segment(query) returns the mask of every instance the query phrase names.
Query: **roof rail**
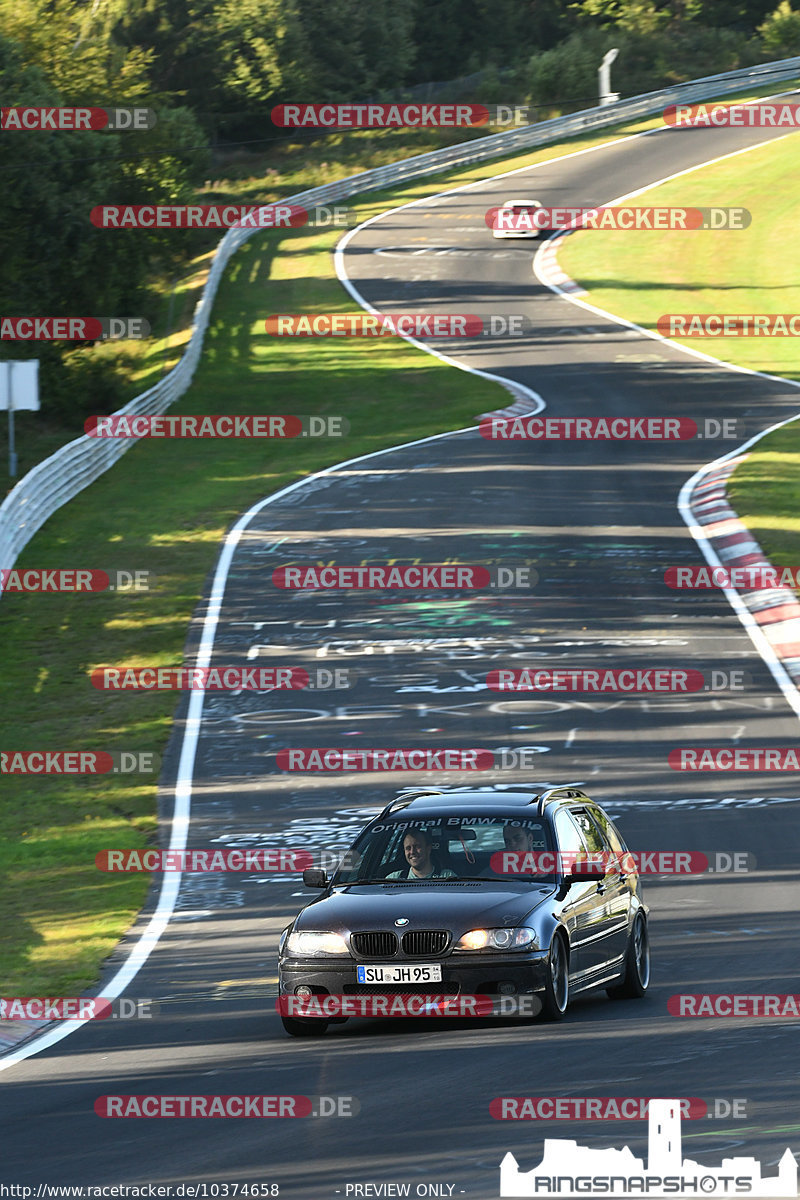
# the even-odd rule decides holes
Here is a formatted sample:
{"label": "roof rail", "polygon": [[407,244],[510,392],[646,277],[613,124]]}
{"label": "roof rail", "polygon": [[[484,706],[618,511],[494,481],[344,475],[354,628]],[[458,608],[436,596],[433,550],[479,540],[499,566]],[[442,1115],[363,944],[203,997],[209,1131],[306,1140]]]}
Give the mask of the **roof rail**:
{"label": "roof rail", "polygon": [[403,794],[395,798],[386,805],[379,815],[379,819],[400,808],[404,807],[412,801],[418,798],[429,795],[442,795],[445,793],[440,789],[420,788]]}
{"label": "roof rail", "polygon": [[537,816],[544,816],[544,811],[547,804],[552,801],[558,799],[578,799],[585,800],[589,798],[577,787],[570,785],[562,785],[549,788],[531,801],[531,803],[537,802]]}

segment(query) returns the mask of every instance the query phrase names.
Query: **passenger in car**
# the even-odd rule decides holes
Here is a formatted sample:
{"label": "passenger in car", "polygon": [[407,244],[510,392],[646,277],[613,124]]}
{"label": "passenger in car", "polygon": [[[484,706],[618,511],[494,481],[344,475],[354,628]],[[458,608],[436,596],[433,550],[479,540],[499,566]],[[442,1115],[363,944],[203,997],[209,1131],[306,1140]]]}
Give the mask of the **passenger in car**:
{"label": "passenger in car", "polygon": [[457,878],[457,874],[448,868],[443,868],[433,858],[433,840],[428,830],[408,831],[403,840],[403,850],[410,869],[406,873],[400,870],[388,874],[385,879],[416,879],[429,878],[434,879]]}

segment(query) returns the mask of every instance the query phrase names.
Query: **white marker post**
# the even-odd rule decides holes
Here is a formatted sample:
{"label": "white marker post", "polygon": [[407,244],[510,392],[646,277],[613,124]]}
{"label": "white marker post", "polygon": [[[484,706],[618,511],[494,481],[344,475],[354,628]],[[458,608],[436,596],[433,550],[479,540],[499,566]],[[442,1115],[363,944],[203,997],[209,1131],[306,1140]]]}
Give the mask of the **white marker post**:
{"label": "white marker post", "polygon": [[14,417],[15,411],[39,411],[40,407],[39,399],[38,376],[39,360],[7,361],[3,364],[7,370],[0,372],[0,410],[4,409],[8,410],[9,448],[9,476],[15,479],[17,471],[17,457],[15,449],[15,434]]}
{"label": "white marker post", "polygon": [[614,48],[606,52],[598,70],[599,84],[599,105],[604,106],[619,100],[621,94],[610,91],[610,67],[617,57],[619,52],[618,48]]}

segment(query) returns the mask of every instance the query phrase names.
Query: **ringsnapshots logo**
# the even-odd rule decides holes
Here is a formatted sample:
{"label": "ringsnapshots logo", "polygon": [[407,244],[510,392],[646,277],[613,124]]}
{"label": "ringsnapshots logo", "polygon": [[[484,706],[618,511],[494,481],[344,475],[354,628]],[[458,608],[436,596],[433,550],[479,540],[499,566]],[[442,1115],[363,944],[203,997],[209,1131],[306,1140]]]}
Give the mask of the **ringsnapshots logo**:
{"label": "ringsnapshots logo", "polygon": [[157,117],[153,109],[124,107],[117,108],[81,107],[16,106],[0,108],[0,131],[97,131],[101,130],[118,131],[142,131],[151,129],[157,124]]}
{"label": "ringsnapshots logo", "polygon": [[546,1139],[541,1163],[529,1171],[521,1171],[516,1158],[511,1152],[506,1153],[500,1165],[500,1197],[557,1197],[561,1200],[577,1200],[588,1195],[601,1195],[617,1200],[635,1195],[656,1197],[677,1196],[691,1200],[737,1196],[768,1198],[797,1197],[797,1161],[788,1148],[779,1161],[777,1175],[764,1177],[759,1163],[752,1157],[727,1157],[717,1169],[683,1157],[680,1099],[654,1099],[650,1101],[648,1117],[649,1129],[647,1162],[634,1156],[628,1147],[600,1149],[579,1145],[573,1140]]}
{"label": "ringsnapshots logo", "polygon": [[0,317],[0,340],[15,341],[84,341],[140,339],[150,338],[152,326],[142,317]]}
{"label": "ringsnapshots logo", "polygon": [[795,104],[766,102],[744,104],[716,102],[711,104],[679,105],[670,105],[662,112],[664,124],[676,128],[699,127],[796,128],[800,125],[800,106]]}
{"label": "ringsnapshots logo", "polygon": [[329,437],[346,437],[350,432],[350,423],[345,417],[336,415],[185,415],[137,415],[121,413],[108,416],[91,416],[84,423],[85,434],[95,438],[209,439],[220,438],[282,439]]}
{"label": "ringsnapshots logo", "polygon": [[589,208],[575,207],[550,208],[532,204],[528,207],[505,205],[488,209],[485,215],[485,223],[492,232],[524,235],[539,232],[569,231],[583,229],[613,231],[661,231],[744,230],[751,224],[752,216],[747,209],[740,207],[651,207],[601,206]]}
{"label": "ringsnapshots logo", "polygon": [[353,565],[329,564],[284,565],[274,569],[271,577],[272,585],[282,590],[305,592],[348,590],[468,591],[481,590],[527,590],[536,586],[539,579],[538,572],[527,564],[481,566],[464,564],[433,564],[392,562]]}

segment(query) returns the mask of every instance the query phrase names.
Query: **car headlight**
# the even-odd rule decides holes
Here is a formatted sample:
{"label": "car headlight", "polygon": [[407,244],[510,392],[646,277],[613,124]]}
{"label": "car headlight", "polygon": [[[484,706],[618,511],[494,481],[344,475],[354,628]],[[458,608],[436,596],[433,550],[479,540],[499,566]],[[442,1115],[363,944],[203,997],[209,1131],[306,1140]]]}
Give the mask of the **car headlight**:
{"label": "car headlight", "polygon": [[453,949],[460,950],[479,950],[490,949],[515,950],[531,948],[536,949],[538,945],[537,933],[534,929],[527,927],[507,927],[496,929],[478,929],[472,930],[462,936]]}
{"label": "car headlight", "polygon": [[286,953],[297,956],[316,955],[321,954],[335,955],[350,954],[344,937],[337,933],[304,931],[291,933],[286,942]]}

